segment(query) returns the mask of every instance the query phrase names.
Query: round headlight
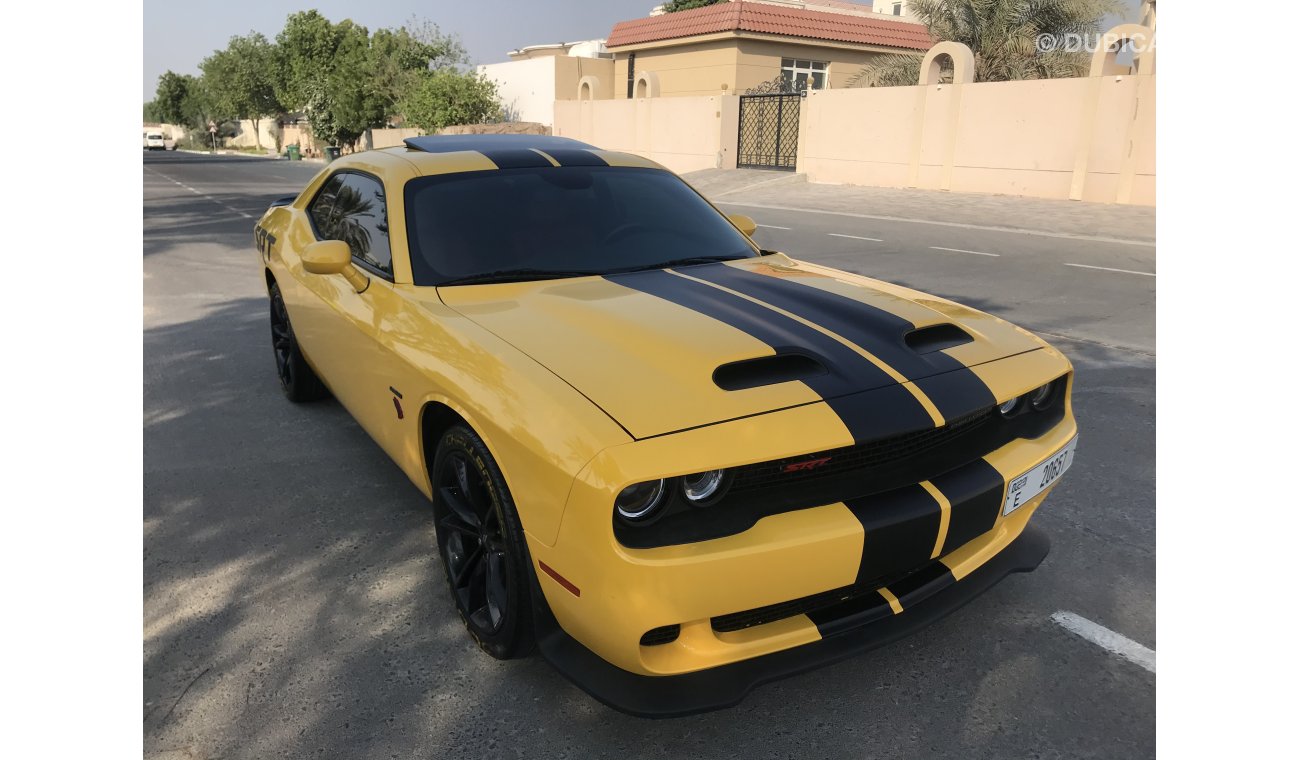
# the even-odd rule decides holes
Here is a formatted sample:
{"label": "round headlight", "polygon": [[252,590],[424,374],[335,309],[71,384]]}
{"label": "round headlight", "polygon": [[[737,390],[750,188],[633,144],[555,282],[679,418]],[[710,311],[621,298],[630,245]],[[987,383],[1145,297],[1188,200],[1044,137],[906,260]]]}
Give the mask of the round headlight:
{"label": "round headlight", "polygon": [[666,488],[664,479],[635,484],[627,487],[616,497],[615,504],[616,510],[621,517],[630,522],[644,522],[655,516],[665,501],[664,497]]}
{"label": "round headlight", "polygon": [[999,407],[1000,412],[1005,416],[1010,416],[1016,409],[1019,402],[1019,397],[1013,398],[1001,404]]}
{"label": "round headlight", "polygon": [[1038,410],[1043,410],[1049,405],[1052,394],[1052,384],[1049,383],[1035,390],[1030,397],[1030,401],[1033,407]]}
{"label": "round headlight", "polygon": [[719,493],[724,480],[725,470],[714,470],[685,476],[681,479],[683,493],[689,503],[698,506],[702,506],[711,502]]}

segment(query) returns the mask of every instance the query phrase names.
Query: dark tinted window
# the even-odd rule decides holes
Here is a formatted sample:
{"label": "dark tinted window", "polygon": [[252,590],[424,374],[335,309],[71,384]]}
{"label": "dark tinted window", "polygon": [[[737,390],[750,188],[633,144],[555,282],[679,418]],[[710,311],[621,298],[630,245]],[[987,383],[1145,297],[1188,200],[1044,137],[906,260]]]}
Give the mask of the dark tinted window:
{"label": "dark tinted window", "polygon": [[324,239],[341,240],[348,243],[354,258],[376,269],[392,275],[391,255],[385,197],[381,183],[369,176],[346,172],[336,175],[328,181],[313,201],[309,211],[319,236]]}
{"label": "dark tinted window", "polygon": [[655,268],[692,257],[742,258],[758,255],[752,243],[692,189],[671,173],[649,169],[601,167],[548,167],[433,176],[410,181],[405,194],[415,284],[430,285],[513,270],[543,278]]}

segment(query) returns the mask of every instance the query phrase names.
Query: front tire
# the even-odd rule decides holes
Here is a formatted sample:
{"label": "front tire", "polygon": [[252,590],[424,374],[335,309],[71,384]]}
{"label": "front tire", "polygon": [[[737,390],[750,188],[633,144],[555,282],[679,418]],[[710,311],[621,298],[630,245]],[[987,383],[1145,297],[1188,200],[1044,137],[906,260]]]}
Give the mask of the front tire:
{"label": "front tire", "polygon": [[307,363],[296,340],[285,304],[278,285],[273,283],[270,287],[270,318],[272,342],[276,369],[282,389],[290,402],[301,403],[322,399],[329,395],[328,391],[315,373]]}
{"label": "front tire", "polygon": [[530,590],[531,566],[517,512],[500,470],[480,437],[466,425],[456,425],[446,432],[437,446],[432,472],[433,500],[437,543],[448,585],[463,623],[480,648],[499,660],[525,656],[534,648]]}

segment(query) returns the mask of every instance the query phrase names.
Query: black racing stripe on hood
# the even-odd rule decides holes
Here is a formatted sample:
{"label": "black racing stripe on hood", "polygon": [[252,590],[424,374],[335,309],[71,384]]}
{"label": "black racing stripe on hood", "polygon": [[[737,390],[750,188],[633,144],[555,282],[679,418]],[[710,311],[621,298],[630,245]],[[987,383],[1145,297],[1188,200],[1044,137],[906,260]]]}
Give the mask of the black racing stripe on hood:
{"label": "black racing stripe on hood", "polygon": [[940,351],[921,355],[906,345],[905,336],[917,327],[914,323],[876,306],[789,279],[761,274],[748,269],[720,264],[691,267],[689,275],[736,291],[770,304],[832,331],[866,350],[910,380],[944,375],[943,383],[929,383],[935,392],[925,391],[945,419],[956,418],[993,404],[996,399],[982,380],[958,360]]}
{"label": "black racing stripe on hood", "polygon": [[853,350],[821,332],[746,299],[662,270],[652,270],[625,274],[607,275],[605,279],[628,288],[652,295],[730,325],[767,345],[776,352],[794,351],[817,357],[828,370],[826,374],[800,380],[819,395],[840,418],[857,444],[910,431],[930,429],[934,426],[933,419],[917,399],[880,368]]}

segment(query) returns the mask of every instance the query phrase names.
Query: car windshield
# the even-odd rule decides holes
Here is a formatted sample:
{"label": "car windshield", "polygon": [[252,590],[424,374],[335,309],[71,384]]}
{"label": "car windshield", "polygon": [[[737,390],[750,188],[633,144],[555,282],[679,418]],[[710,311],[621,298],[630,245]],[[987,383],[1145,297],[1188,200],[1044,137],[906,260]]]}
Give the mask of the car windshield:
{"label": "car windshield", "polygon": [[533,280],[654,269],[675,265],[758,256],[757,247],[676,175],[656,169],[605,167],[546,167],[438,175],[412,180],[406,187],[406,212],[414,281],[418,285],[444,285]]}
{"label": "car windshield", "polygon": [[155,140],[159,140],[163,139],[161,135],[149,135],[148,139]]}

